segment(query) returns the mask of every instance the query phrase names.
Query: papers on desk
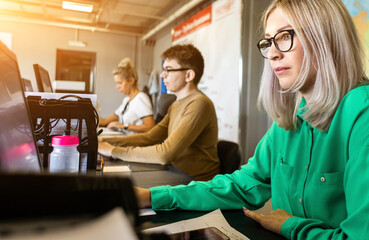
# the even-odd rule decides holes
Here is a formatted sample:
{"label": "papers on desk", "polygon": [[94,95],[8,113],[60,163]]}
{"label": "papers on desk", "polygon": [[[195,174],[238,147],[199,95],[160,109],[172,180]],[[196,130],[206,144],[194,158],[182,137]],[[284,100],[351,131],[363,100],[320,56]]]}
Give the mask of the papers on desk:
{"label": "papers on desk", "polygon": [[150,208],[142,208],[144,209],[139,209],[139,216],[145,216],[156,215],[156,212]]}
{"label": "papers on desk", "polygon": [[103,171],[103,173],[116,173],[129,172],[131,171],[129,167],[125,165],[121,166],[104,166]]}
{"label": "papers on desk", "polygon": [[200,217],[188,220],[181,221],[174,223],[161,226],[144,230],[143,232],[146,233],[165,232],[168,234],[170,234],[187,231],[210,227],[215,227],[217,228],[231,239],[240,240],[246,240],[250,238],[248,238],[230,226],[219,209],[214,211]]}

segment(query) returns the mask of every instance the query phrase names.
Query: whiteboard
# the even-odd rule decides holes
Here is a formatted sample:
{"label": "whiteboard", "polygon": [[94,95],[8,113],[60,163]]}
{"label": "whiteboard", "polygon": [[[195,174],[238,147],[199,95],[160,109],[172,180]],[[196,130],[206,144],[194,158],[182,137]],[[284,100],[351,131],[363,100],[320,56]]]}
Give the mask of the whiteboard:
{"label": "whiteboard", "polygon": [[204,57],[205,63],[204,74],[199,84],[199,89],[207,95],[213,102],[217,113],[219,133],[218,138],[239,143],[239,106],[240,96],[241,66],[240,62],[241,56],[241,0],[218,0],[208,7],[173,28],[173,44],[178,44],[191,43],[199,49]]}

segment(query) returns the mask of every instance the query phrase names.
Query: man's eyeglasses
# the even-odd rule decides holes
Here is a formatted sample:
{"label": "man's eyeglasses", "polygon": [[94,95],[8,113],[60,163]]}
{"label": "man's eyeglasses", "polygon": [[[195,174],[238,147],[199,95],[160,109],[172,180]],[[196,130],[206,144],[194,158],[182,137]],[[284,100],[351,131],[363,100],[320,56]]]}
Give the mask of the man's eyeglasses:
{"label": "man's eyeglasses", "polygon": [[168,77],[169,73],[172,72],[179,71],[183,71],[190,70],[190,68],[179,68],[177,69],[163,69],[163,70],[165,77]]}
{"label": "man's eyeglasses", "polygon": [[280,52],[285,52],[290,51],[293,45],[293,37],[295,33],[296,32],[292,29],[290,30],[284,30],[277,33],[276,33],[274,37],[270,38],[266,38],[262,39],[258,42],[257,46],[261,54],[264,58],[268,58],[268,53],[273,42],[275,46]]}

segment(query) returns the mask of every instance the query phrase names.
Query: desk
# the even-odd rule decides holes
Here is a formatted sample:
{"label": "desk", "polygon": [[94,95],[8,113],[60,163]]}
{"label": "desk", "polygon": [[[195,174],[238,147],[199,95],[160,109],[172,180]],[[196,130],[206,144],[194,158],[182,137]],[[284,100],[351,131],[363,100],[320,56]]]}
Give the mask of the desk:
{"label": "desk", "polygon": [[115,137],[119,137],[126,136],[134,134],[133,133],[126,130],[118,130],[120,131],[110,129],[106,127],[98,127],[97,131],[102,131],[99,136],[99,137],[103,139],[106,138]]}
{"label": "desk", "polygon": [[[249,238],[253,240],[281,240],[285,239],[284,237],[269,231],[265,229],[260,225],[256,222],[243,214],[242,210],[222,210],[222,213],[230,225],[237,230]],[[176,210],[174,211],[157,211],[156,215],[140,217],[141,226],[142,230],[149,228],[163,225],[183,220],[199,217],[207,213],[202,211],[188,211]]]}
{"label": "desk", "polygon": [[[126,162],[119,160],[107,160],[106,163],[109,166],[130,165],[132,171],[130,175],[135,186],[147,188],[163,185],[169,185],[174,186],[180,184],[187,184],[193,179],[179,169],[172,166],[165,166],[152,164],[134,163]],[[282,240],[286,238],[269,231],[265,229],[253,220],[245,216],[242,210],[223,210],[222,213],[230,225],[238,231],[251,239],[261,240],[270,239]],[[176,210],[174,211],[157,211],[156,215],[140,217],[141,228],[146,229],[179,221],[199,217],[209,212],[197,211],[188,211]],[[120,173],[124,175],[128,173]]]}
{"label": "desk", "polygon": [[[125,176],[129,175],[134,185],[139,187],[146,188],[165,185],[169,185],[173,186],[183,184],[187,184],[194,179],[179,169],[175,167],[170,165],[166,166],[154,164],[137,163],[121,161],[121,160],[108,159],[104,159],[106,166],[120,166],[127,165],[131,168],[131,172],[119,173],[103,173],[103,175],[118,175]],[[99,171],[98,174],[102,174]]]}

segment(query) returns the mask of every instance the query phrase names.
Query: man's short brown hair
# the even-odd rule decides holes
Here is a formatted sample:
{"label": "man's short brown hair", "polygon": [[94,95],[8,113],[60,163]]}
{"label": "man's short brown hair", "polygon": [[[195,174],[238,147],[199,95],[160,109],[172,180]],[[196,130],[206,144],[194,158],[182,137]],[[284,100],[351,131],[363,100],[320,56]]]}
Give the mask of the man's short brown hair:
{"label": "man's short brown hair", "polygon": [[175,45],[171,47],[164,52],[161,57],[164,59],[173,59],[177,61],[183,68],[188,68],[192,69],[195,73],[194,83],[196,86],[199,82],[203,74],[204,66],[204,60],[202,55],[200,51],[195,47],[191,44],[185,44],[181,45]]}

